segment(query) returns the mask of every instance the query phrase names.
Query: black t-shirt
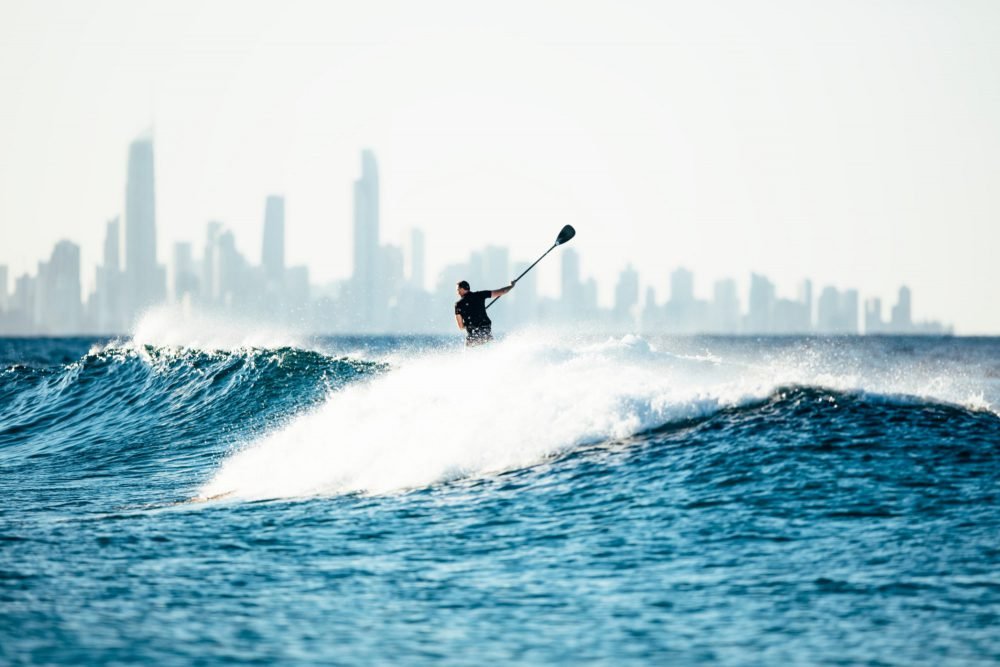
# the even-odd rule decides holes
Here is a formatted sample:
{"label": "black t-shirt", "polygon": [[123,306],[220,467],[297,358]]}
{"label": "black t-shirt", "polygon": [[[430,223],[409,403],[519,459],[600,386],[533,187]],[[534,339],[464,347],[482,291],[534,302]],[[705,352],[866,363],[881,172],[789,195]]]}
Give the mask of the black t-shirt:
{"label": "black t-shirt", "polygon": [[486,300],[491,297],[491,291],[487,290],[486,291],[468,292],[459,300],[455,303],[455,315],[461,315],[464,323],[467,330],[487,327],[491,327],[491,321],[488,316],[486,311],[485,304]]}

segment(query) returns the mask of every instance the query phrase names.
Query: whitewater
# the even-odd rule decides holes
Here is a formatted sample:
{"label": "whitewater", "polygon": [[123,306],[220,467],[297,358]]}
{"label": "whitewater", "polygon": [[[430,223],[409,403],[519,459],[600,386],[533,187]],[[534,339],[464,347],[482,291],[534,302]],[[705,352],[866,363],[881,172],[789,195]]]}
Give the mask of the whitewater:
{"label": "whitewater", "polygon": [[818,343],[781,351],[762,361],[744,353],[719,357],[706,353],[678,353],[662,350],[635,335],[597,340],[562,333],[534,331],[511,336],[502,344],[475,350],[396,351],[377,360],[386,370],[369,381],[331,392],[323,404],[232,454],[199,493],[202,498],[229,496],[256,499],[350,492],[386,493],[529,466],[578,447],[622,441],[650,429],[704,417],[722,410],[768,400],[783,387],[817,387],[869,395],[874,400],[935,401],[995,412],[997,386],[963,369],[959,374],[932,364],[851,358],[835,345]]}
{"label": "whitewater", "polygon": [[525,330],[471,351],[456,337],[311,336],[301,331],[156,310],[127,338],[0,339],[0,628],[0,664],[212,664],[258,662],[290,664],[648,663],[717,664],[993,664],[1000,659],[996,622],[1000,615],[1000,492],[1000,338],[763,338],[612,336],[565,330]]}

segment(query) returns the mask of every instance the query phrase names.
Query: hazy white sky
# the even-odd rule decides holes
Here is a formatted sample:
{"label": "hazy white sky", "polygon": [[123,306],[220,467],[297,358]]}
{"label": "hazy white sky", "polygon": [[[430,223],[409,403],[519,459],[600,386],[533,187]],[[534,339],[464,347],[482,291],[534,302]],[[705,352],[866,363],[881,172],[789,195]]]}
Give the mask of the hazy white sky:
{"label": "hazy white sky", "polygon": [[[152,124],[156,131],[159,259],[169,261],[173,242],[191,239],[199,250],[208,219],[228,225],[247,258],[259,262],[265,196],[273,192],[287,196],[287,260],[308,265],[317,284],[344,278],[351,273],[351,194],[364,146],[376,150],[382,176],[382,242],[402,244],[414,225],[426,231],[430,283],[442,266],[488,244],[510,245],[515,259],[532,259],[550,245],[561,224],[576,225],[584,273],[599,278],[602,301],[609,303],[617,273],[630,261],[663,301],[671,269],[683,265],[695,271],[697,292],[707,297],[713,280],[731,275],[745,285],[750,271],[766,273],[788,297],[803,276],[892,302],[902,282],[914,289],[914,315],[952,321],[961,333],[1000,333],[1000,2],[985,1],[533,2],[71,2],[2,0],[0,8],[0,260],[14,275],[33,270],[60,237],[82,245],[85,286],[92,285],[106,220],[122,212],[128,142]],[[542,291],[556,292],[558,261],[541,264]]]}

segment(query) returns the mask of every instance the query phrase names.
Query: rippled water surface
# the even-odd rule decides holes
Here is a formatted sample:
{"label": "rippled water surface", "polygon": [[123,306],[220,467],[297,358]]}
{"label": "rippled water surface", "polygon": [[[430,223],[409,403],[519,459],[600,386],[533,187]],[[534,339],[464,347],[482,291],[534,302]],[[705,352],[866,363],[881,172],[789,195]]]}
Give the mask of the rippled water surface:
{"label": "rippled water surface", "polygon": [[631,664],[996,664],[1000,656],[1000,339],[721,339],[565,338],[539,332],[511,336],[487,349],[466,351],[449,338],[338,338],[266,341],[256,346],[156,338],[155,332],[129,340],[0,338],[0,664],[123,664],[309,663],[314,664],[580,663]]}

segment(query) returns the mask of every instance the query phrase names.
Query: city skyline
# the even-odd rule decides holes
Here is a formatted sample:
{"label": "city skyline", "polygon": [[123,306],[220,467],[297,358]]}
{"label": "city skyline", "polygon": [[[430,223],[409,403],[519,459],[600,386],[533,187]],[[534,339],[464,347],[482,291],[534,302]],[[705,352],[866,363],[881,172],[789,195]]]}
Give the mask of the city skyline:
{"label": "city skyline", "polygon": [[[442,333],[450,328],[450,318],[443,316],[457,280],[467,280],[481,290],[502,286],[530,265],[527,261],[513,261],[508,247],[493,245],[471,252],[467,261],[442,268],[432,289],[425,289],[424,231],[413,228],[407,250],[380,239],[379,164],[371,148],[360,152],[360,173],[354,184],[353,260],[350,278],[318,290],[310,284],[308,267],[285,265],[285,198],[269,194],[264,201],[259,264],[237,250],[235,234],[220,221],[206,222],[202,254],[196,258],[191,241],[175,242],[168,291],[166,266],[159,264],[156,245],[154,142],[149,134],[136,138],[129,147],[123,234],[118,217],[106,222],[103,262],[95,268],[95,288],[86,295],[81,284],[80,247],[68,239],[57,242],[49,260],[39,260],[37,274],[17,275],[12,293],[8,295],[6,266],[0,265],[0,334],[127,334],[147,308],[168,304],[181,305],[186,313],[197,310],[296,322],[317,332],[374,333]],[[645,284],[645,298],[640,305],[641,276],[629,263],[619,274],[611,307],[600,306],[596,278],[583,275],[580,255],[571,246],[560,251],[558,298],[543,297],[538,292],[537,273],[526,276],[500,310],[509,329],[536,324],[582,325],[592,330],[680,334],[950,334],[952,328],[935,321],[914,322],[910,289],[902,285],[888,320],[882,318],[882,299],[865,298],[862,318],[858,290],[825,286],[814,303],[812,281],[803,279],[796,299],[779,298],[774,285],[764,274],[751,274],[745,309],[733,278],[714,281],[712,300],[699,299],[695,291],[695,273],[681,266],[671,271],[668,297],[660,303],[654,286]],[[125,265],[120,262],[122,244],[125,248]]]}
{"label": "city skyline", "polygon": [[[409,247],[380,243],[380,208],[379,167],[373,149],[361,149],[360,171],[353,183],[352,239],[352,260],[345,279],[311,286],[309,266],[285,267],[285,196],[268,193],[265,198],[258,271],[239,248],[234,230],[220,220],[207,221],[202,258],[196,263],[191,240],[174,242],[172,265],[160,264],[157,245],[154,135],[149,128],[129,144],[124,198],[125,226],[118,215],[107,223],[101,263],[95,264],[92,284],[83,275],[62,278],[53,303],[68,304],[69,315],[49,316],[52,326],[6,324],[11,333],[117,333],[131,331],[137,315],[150,306],[183,302],[186,293],[198,308],[226,307],[238,312],[285,317],[288,303],[295,303],[300,319],[336,332],[371,332],[442,331],[440,313],[418,313],[416,305],[391,314],[385,307],[404,290],[423,308],[432,307],[431,292],[424,290],[425,234],[420,228],[409,229]],[[861,303],[858,289],[826,285],[814,306],[811,279],[803,279],[796,287],[796,298],[779,297],[775,284],[766,276],[752,271],[744,284],[728,276],[712,280],[711,297],[696,289],[692,271],[676,266],[663,290],[669,295],[659,308],[656,284],[642,281],[630,262],[619,274],[610,304],[600,299],[601,285],[594,277],[582,281],[579,256],[571,249],[564,252],[556,294],[540,294],[537,272],[521,283],[521,299],[511,298],[515,326],[543,313],[542,323],[586,322],[598,328],[688,334],[711,333],[740,334],[870,333],[953,334],[954,327],[929,318],[913,319],[909,286],[901,286],[888,319],[882,320],[882,296],[867,296]],[[471,251],[467,261],[442,266],[436,292],[450,292],[449,281],[472,278],[476,288],[502,286],[508,280],[498,266],[519,273],[530,264],[510,262],[508,247],[491,245]],[[51,279],[51,269],[81,273],[80,246],[70,239],[60,239],[47,262],[40,259],[31,298]],[[0,263],[0,315],[10,304],[31,273],[25,272],[4,288],[11,267]],[[336,312],[303,314],[310,290],[336,298]],[[40,300],[29,309],[34,319],[41,321],[48,306]],[[82,293],[79,305],[70,304],[70,284]],[[400,319],[400,312],[408,313],[408,324]],[[545,300],[561,302],[540,308]]]}
{"label": "city skyline", "polygon": [[[427,277],[489,243],[505,245],[514,257],[531,257],[565,223],[586,231],[574,242],[598,282],[598,302],[610,308],[617,274],[628,263],[662,291],[672,267],[685,266],[699,275],[698,298],[710,298],[713,282],[735,274],[745,300],[750,273],[766,273],[781,298],[793,298],[802,277],[894,302],[900,283],[914,290],[914,314],[952,321],[960,334],[1000,332],[1000,309],[989,307],[1000,273],[993,250],[1000,245],[1000,207],[993,191],[1000,164],[1000,82],[987,65],[1000,57],[1000,5],[973,3],[737,3],[636,2],[626,10],[601,3],[512,4],[504,12],[434,3],[297,4],[287,7],[264,3],[147,3],[33,3],[13,0],[0,9],[0,87],[7,102],[0,128],[0,260],[19,276],[63,238],[75,239],[85,268],[100,260],[105,229],[93,222],[121,217],[127,146],[144,127],[155,127],[157,257],[168,264],[174,243],[203,238],[205,220],[220,220],[233,231],[239,252],[257,262],[262,200],[275,192],[286,199],[286,262],[308,268],[314,284],[325,285],[349,278],[356,155],[367,146],[379,152],[380,233],[400,246],[414,227],[425,232]],[[558,294],[559,269],[545,264],[536,269],[540,295]],[[81,279],[89,290],[96,278],[88,268]]]}

